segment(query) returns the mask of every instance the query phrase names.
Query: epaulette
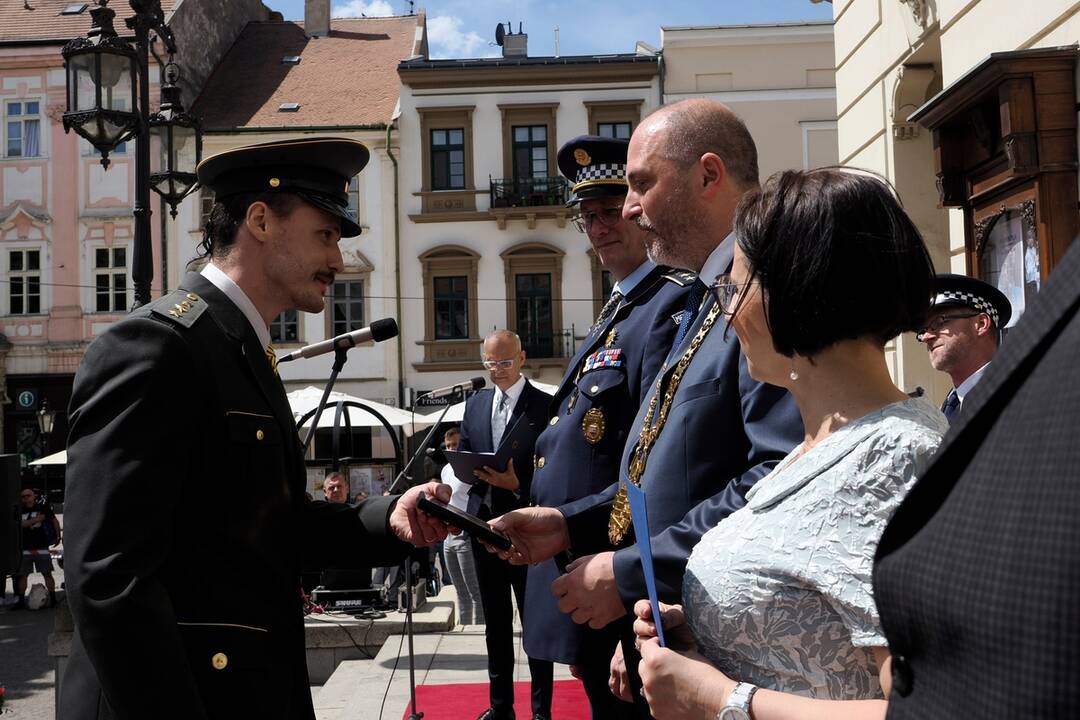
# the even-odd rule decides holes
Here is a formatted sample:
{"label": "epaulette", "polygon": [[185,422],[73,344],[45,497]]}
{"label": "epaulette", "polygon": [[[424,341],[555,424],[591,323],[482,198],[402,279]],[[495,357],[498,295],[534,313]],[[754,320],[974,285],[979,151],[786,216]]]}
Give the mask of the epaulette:
{"label": "epaulette", "polygon": [[662,275],[662,277],[683,287],[691,286],[697,278],[697,274],[693,272],[685,270],[673,270]]}
{"label": "epaulette", "polygon": [[179,289],[151,304],[151,312],[166,318],[186,328],[190,328],[194,323],[208,307],[206,301],[194,293],[182,289]]}

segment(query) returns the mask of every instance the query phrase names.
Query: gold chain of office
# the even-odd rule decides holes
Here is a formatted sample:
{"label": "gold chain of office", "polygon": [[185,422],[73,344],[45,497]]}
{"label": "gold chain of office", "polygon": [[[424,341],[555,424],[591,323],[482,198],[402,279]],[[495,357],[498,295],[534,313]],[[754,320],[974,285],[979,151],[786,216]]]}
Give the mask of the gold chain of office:
{"label": "gold chain of office", "polygon": [[[661,372],[657,379],[656,386],[645,415],[642,428],[630,462],[628,473],[629,481],[640,487],[651,448],[665,426],[670,408],[685,371],[721,313],[720,303],[712,306],[698,331],[692,339],[689,347],[677,364],[666,387],[664,383],[665,373]],[[620,486],[610,514],[608,533],[610,542],[615,546],[621,542],[631,524],[631,516],[625,484]],[[658,398],[663,397],[655,427],[652,421],[656,412]]]}

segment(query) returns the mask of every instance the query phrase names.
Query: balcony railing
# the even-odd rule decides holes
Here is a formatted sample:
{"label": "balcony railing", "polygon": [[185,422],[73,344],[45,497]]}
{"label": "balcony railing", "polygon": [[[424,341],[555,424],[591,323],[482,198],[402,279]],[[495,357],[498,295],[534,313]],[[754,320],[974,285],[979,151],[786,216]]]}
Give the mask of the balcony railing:
{"label": "balcony railing", "polygon": [[527,330],[521,333],[522,345],[529,359],[560,359],[572,357],[576,351],[576,344],[573,327],[571,329],[560,331],[555,331],[549,334],[543,333],[531,333]]}
{"label": "balcony railing", "polygon": [[535,177],[531,178],[495,179],[489,178],[491,208],[532,207],[548,207],[565,205],[568,195],[568,185],[563,177]]}

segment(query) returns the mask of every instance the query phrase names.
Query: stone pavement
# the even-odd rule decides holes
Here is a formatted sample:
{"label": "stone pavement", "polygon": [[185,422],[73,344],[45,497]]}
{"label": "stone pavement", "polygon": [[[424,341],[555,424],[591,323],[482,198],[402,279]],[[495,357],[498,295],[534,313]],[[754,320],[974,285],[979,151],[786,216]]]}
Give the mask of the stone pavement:
{"label": "stone pavement", "polygon": [[[15,600],[11,588],[11,580],[7,578],[5,586],[4,606],[0,611],[0,685],[6,686],[5,720],[53,720],[55,713],[54,680],[53,659],[47,655],[48,638],[52,631],[56,611],[52,609],[11,611],[7,606]],[[43,583],[43,577],[37,573],[29,575],[28,588],[37,583]],[[58,589],[63,581],[63,572],[57,568],[53,573]],[[63,599],[63,591],[58,591],[58,597]]]}
{"label": "stone pavement", "polygon": [[[400,720],[409,700],[408,640],[403,636],[390,636],[374,660],[349,660],[342,662],[324,686],[312,689],[317,720]],[[417,685],[487,683],[487,655],[483,626],[459,626],[449,632],[414,636],[415,674]],[[521,647],[520,625],[516,620],[516,681],[526,681],[530,678],[527,660]],[[555,665],[554,680],[571,679],[569,668],[564,665]],[[438,597],[440,601],[453,597],[453,587],[446,587]],[[479,707],[476,716],[485,709]]]}

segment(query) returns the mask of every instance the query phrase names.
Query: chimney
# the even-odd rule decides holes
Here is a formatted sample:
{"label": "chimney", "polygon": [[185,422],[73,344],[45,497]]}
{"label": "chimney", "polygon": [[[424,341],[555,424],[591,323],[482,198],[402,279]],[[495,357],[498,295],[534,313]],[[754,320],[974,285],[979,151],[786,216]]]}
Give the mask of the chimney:
{"label": "chimney", "polygon": [[[527,47],[528,35],[523,32],[521,23],[519,23],[519,31],[515,35],[512,30],[504,35],[502,48],[504,58],[517,57],[527,57]],[[513,27],[507,22],[508,29]]]}
{"label": "chimney", "polygon": [[324,37],[329,34],[330,26],[330,0],[305,0],[305,7],[304,24],[305,34],[309,37]]}

